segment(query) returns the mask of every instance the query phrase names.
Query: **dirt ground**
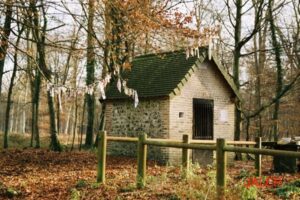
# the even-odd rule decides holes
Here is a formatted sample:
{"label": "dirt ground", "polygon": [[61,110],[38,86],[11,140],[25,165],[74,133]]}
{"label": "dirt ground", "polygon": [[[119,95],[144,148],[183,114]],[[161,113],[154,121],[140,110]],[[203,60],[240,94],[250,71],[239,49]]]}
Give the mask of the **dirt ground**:
{"label": "dirt ground", "polygon": [[[214,178],[209,179],[214,170],[209,168],[193,167],[194,178],[187,181],[182,179],[180,167],[171,167],[159,166],[153,161],[148,161],[147,176],[148,174],[147,186],[143,189],[139,190],[135,188],[136,168],[136,160],[132,158],[118,157],[107,157],[106,185],[103,185],[95,183],[97,162],[95,152],[86,151],[80,152],[66,152],[58,153],[45,150],[27,149],[22,150],[2,150],[0,153],[0,199],[32,199],[37,200],[48,199],[70,199],[74,200],[81,199],[203,199],[215,199],[214,192],[215,191]],[[254,173],[254,163],[250,161],[243,161],[230,164],[227,170],[230,177],[228,183],[227,199],[236,199],[240,197],[239,191],[236,184],[239,183],[240,187],[245,187],[243,184],[247,181],[246,177]],[[259,199],[280,199],[273,191],[267,188],[261,188],[258,192]],[[272,174],[270,170],[271,164],[270,160],[265,159],[263,163],[263,172],[264,176],[280,176],[277,174]],[[291,175],[289,174],[280,174],[284,182],[288,182],[300,180],[300,173]],[[197,189],[205,192],[197,194]]]}

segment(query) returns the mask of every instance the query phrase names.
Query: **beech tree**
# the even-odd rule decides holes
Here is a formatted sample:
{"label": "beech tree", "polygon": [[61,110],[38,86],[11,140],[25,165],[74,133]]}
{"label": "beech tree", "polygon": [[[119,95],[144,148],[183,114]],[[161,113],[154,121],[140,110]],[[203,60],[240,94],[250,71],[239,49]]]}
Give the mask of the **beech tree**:
{"label": "beech tree", "polygon": [[7,102],[5,118],[4,138],[4,148],[8,148],[8,137],[9,127],[10,117],[10,113],[12,102],[12,95],[13,89],[15,82],[16,75],[18,64],[18,56],[19,52],[18,50],[21,36],[24,30],[24,25],[17,24],[18,28],[18,36],[16,40],[15,47],[15,52],[13,57],[14,59],[13,69],[10,81],[8,92]]}
{"label": "beech tree", "polygon": [[[93,32],[94,26],[94,20],[96,1],[94,0],[89,0],[88,3],[88,14],[87,35],[87,60],[86,71],[87,75],[86,80],[86,85],[92,85],[95,81],[95,66],[96,62],[95,53],[95,39],[93,35],[94,31]],[[94,124],[95,97],[94,94],[91,94],[87,93],[85,97],[85,101],[87,102],[87,126],[86,135],[85,146],[90,148],[93,144]]]}
{"label": "beech tree", "polygon": [[[246,6],[248,6],[248,1],[238,0],[232,3],[227,0],[225,1],[229,22],[233,29],[233,34],[230,33],[231,37],[233,37],[233,46],[232,52],[233,50],[232,72],[233,80],[238,90],[240,90],[241,85],[240,80],[240,60],[243,56],[242,50],[245,46],[254,36],[261,28],[262,24],[262,15],[265,4],[264,0],[253,1],[253,5],[255,5],[254,15],[255,19],[254,24],[252,28],[246,35],[242,36],[242,30],[243,16],[248,13],[251,9],[247,9]],[[235,109],[235,121],[234,136],[234,140],[240,140],[241,134],[241,127],[240,127],[242,119],[240,107],[241,107],[241,102],[237,101]],[[236,159],[241,159],[240,154],[237,154]],[[249,7],[251,8],[254,6]],[[235,11],[235,13],[232,12]]]}
{"label": "beech tree", "polygon": [[5,14],[5,18],[3,26],[0,30],[0,42],[1,40],[0,47],[0,96],[1,98],[2,86],[2,79],[4,71],[4,67],[7,51],[8,46],[9,42],[9,37],[11,33],[11,27],[13,11],[12,8],[13,1],[11,0],[6,0],[4,4],[5,9],[6,7]]}

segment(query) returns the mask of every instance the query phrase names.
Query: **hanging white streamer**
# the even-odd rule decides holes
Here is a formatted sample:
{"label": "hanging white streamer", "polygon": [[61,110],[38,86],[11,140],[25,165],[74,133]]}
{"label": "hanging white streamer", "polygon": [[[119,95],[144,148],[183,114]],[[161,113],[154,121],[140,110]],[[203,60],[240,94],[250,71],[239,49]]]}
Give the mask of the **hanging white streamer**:
{"label": "hanging white streamer", "polygon": [[138,105],[139,101],[137,91],[134,91],[134,107],[136,108]]}
{"label": "hanging white streamer", "polygon": [[[99,92],[102,99],[106,99],[105,88],[111,80],[112,76],[111,74],[107,74],[104,79],[101,80],[89,85],[85,86],[86,87],[69,88],[66,86],[61,86],[50,83],[47,83],[47,91],[51,92],[50,93],[50,97],[54,97],[57,93],[59,102],[59,106],[61,110],[63,109],[62,104],[62,95],[67,94],[68,97],[79,95],[88,94],[93,95],[95,94],[95,90],[96,88]],[[122,78],[118,78],[117,86],[119,91],[121,92],[123,87],[123,89],[124,93],[128,96],[134,99],[134,107],[136,108],[139,102],[137,91],[133,89],[127,87],[127,81],[123,80],[120,79]]]}
{"label": "hanging white streamer", "polygon": [[199,52],[199,48],[197,46],[195,49],[197,57],[198,58],[200,58]]}
{"label": "hanging white streamer", "polygon": [[120,78],[118,78],[117,87],[119,92],[121,93],[122,89],[121,88],[122,86]]}
{"label": "hanging white streamer", "polygon": [[186,52],[186,59],[188,59],[190,55],[189,54],[189,49],[187,49]]}
{"label": "hanging white streamer", "polygon": [[104,84],[101,82],[100,81],[98,85],[100,93],[100,95],[103,97],[101,98],[105,100],[106,98],[104,87]]}
{"label": "hanging white streamer", "polygon": [[208,52],[208,56],[210,61],[211,60],[212,54],[213,45],[213,41],[211,37],[209,39]]}

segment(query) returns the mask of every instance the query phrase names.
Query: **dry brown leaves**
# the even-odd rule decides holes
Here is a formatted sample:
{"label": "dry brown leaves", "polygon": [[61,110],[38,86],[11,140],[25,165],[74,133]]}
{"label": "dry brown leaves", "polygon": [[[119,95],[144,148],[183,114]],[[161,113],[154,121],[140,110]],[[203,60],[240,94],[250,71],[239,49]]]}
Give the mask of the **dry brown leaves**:
{"label": "dry brown leaves", "polygon": [[[175,194],[180,185],[178,185],[180,169],[175,167],[164,167],[156,165],[154,162],[149,162],[148,167],[147,174],[153,177],[157,177],[158,184],[148,184],[146,188],[142,190],[135,189],[136,165],[136,160],[132,158],[118,157],[107,157],[107,170],[106,177],[108,182],[104,185],[95,184],[97,162],[95,153],[89,152],[66,152],[58,153],[45,150],[26,149],[24,150],[8,150],[0,152],[0,199],[8,199],[7,189],[12,189],[15,193],[12,199],[51,199],[71,199],[73,190],[80,191],[80,199],[169,199]],[[230,176],[235,178],[240,173],[240,169],[253,170],[253,162],[246,163],[244,162],[239,162],[228,169]],[[300,177],[299,173],[294,176],[288,175],[285,176],[288,181],[294,180]],[[167,175],[169,181],[167,182],[159,178],[163,174]],[[203,177],[206,173],[206,169],[202,169],[198,173]],[[264,195],[269,198],[274,199],[272,193]],[[267,175],[270,166],[266,167],[264,174]],[[158,180],[162,180],[161,184]],[[80,185],[80,182],[85,183]]]}
{"label": "dry brown leaves", "polygon": [[[77,188],[81,193],[82,199],[115,199],[118,195],[119,190],[135,183],[136,169],[136,161],[132,159],[115,157],[107,159],[107,185],[95,185],[97,161],[95,153],[89,152],[66,152],[58,153],[45,150],[28,149],[26,150],[8,150],[0,152],[0,199],[4,199],[8,198],[5,192],[10,187],[18,193],[13,199],[70,199],[71,189],[76,187],[79,180],[83,180],[88,183],[86,187],[82,188]],[[150,163],[150,166],[153,166],[153,173],[158,173],[162,168],[154,167],[154,163]],[[140,195],[141,199],[145,199],[143,194],[132,193],[132,198],[136,198]]]}

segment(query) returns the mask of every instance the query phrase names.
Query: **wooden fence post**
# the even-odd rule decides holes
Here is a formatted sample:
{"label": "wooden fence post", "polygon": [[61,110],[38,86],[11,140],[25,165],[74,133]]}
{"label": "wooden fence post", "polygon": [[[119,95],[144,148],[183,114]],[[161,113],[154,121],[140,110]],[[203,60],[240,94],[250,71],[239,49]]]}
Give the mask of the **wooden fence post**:
{"label": "wooden fence post", "polygon": [[106,155],[107,139],[107,135],[106,131],[101,131],[99,135],[98,146],[98,163],[97,178],[97,182],[100,183],[105,183],[105,175],[106,159]]}
{"label": "wooden fence post", "polygon": [[[189,152],[190,152],[188,148],[182,148],[182,164],[183,174],[184,178],[186,178],[189,170]],[[189,135],[185,134],[183,136],[183,143],[187,143],[188,145],[189,141]]]}
{"label": "wooden fence post", "polygon": [[219,138],[217,139],[216,150],[216,158],[217,164],[216,162],[217,168],[216,176],[217,180],[217,199],[220,200],[225,199],[224,194],[225,196],[226,178],[226,153],[224,150],[225,145],[226,147],[226,143],[225,139],[221,138]]}
{"label": "wooden fence post", "polygon": [[139,135],[138,146],[137,158],[138,164],[137,162],[138,167],[137,178],[137,188],[139,189],[144,187],[145,185],[146,172],[147,150],[147,145],[144,144],[145,140],[147,139],[147,135],[144,133]]}
{"label": "wooden fence post", "polygon": [[[259,176],[260,177],[262,172],[261,169],[261,163],[262,155],[260,154],[255,154],[255,162],[256,176]],[[262,148],[261,137],[256,137],[258,138],[255,138],[256,143],[255,147],[260,149]]]}

